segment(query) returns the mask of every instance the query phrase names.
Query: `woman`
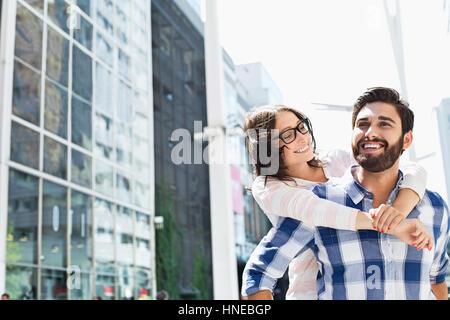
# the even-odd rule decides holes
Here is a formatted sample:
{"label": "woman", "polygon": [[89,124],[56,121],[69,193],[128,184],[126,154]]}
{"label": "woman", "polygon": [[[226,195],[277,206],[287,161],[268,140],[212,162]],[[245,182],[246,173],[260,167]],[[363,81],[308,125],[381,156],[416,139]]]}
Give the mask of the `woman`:
{"label": "woman", "polygon": [[[244,129],[248,134],[247,146],[254,165],[256,177],[252,185],[252,194],[259,205],[275,226],[280,216],[294,218],[312,226],[320,226],[345,230],[374,229],[396,235],[402,241],[417,246],[418,250],[426,247],[431,250],[433,241],[422,223],[416,219],[404,219],[424,195],[426,174],[422,168],[415,164],[401,167],[404,177],[398,197],[391,207],[384,205],[372,212],[375,218],[373,222],[367,214],[356,209],[343,206],[328,200],[319,198],[309,190],[317,184],[326,182],[333,177],[339,177],[355,162],[350,154],[342,151],[332,151],[319,155],[315,154],[315,140],[309,119],[299,111],[285,106],[277,105],[254,108],[246,117]],[[312,251],[308,250],[294,259],[291,263],[289,269],[290,286],[286,296],[287,299],[317,299],[317,291],[315,285],[318,269],[316,260]],[[272,163],[262,162],[257,150],[261,150],[261,146],[265,147],[272,159],[279,159],[279,168],[272,175],[261,175]],[[398,230],[414,230],[413,234],[403,231]],[[403,227],[414,224],[413,229]]]}

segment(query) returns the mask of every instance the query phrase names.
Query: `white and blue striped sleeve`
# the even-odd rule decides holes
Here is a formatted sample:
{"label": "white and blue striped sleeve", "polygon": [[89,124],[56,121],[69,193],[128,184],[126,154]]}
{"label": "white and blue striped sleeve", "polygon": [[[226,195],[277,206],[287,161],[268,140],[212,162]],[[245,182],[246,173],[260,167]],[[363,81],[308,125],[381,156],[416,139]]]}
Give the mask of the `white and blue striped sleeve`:
{"label": "white and blue striped sleeve", "polygon": [[434,227],[440,231],[434,230],[434,236],[438,235],[435,241],[435,253],[433,262],[431,267],[430,274],[430,280],[431,284],[436,284],[444,282],[446,275],[448,267],[449,259],[447,249],[449,238],[450,227],[449,222],[449,213],[448,208],[443,199],[438,194],[433,192],[429,192],[429,196],[432,204],[435,210],[443,210],[442,215],[442,220],[439,226],[434,225]]}
{"label": "white and blue striped sleeve", "polygon": [[300,254],[314,245],[314,233],[312,229],[302,222],[288,218],[281,218],[277,226],[272,228],[268,233],[260,242],[251,255],[245,267],[242,278],[242,288],[241,292],[242,296],[247,296],[262,290],[268,290],[273,291],[278,279],[282,277],[293,259]]}

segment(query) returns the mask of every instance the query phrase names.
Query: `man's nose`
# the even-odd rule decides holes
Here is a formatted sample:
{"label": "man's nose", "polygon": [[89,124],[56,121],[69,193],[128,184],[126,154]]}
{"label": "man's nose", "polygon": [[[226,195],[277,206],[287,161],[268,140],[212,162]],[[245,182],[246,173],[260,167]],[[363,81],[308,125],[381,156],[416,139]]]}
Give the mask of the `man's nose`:
{"label": "man's nose", "polygon": [[365,138],[366,137],[370,140],[371,140],[376,137],[378,136],[377,130],[375,125],[370,125],[372,126],[369,126],[365,134]]}

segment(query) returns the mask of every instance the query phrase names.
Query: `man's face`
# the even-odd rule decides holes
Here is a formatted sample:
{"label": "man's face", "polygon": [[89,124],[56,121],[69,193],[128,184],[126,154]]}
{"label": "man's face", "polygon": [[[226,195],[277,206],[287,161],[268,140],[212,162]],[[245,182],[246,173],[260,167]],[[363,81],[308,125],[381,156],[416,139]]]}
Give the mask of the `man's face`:
{"label": "man's face", "polygon": [[400,116],[393,105],[381,102],[368,103],[364,108],[362,108],[357,117],[353,131],[352,140],[352,148],[355,159],[363,168],[371,172],[382,172],[392,167],[399,158],[402,150],[407,148],[412,140],[412,136],[410,132],[403,137],[402,132],[402,126]]}

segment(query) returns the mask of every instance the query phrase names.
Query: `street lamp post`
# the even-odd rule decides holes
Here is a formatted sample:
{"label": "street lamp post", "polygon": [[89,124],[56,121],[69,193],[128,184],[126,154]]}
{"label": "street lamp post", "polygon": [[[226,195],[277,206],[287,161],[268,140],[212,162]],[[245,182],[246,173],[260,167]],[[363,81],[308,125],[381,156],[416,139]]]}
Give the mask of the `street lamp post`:
{"label": "street lamp post", "polygon": [[[401,23],[400,6],[398,0],[384,0],[383,2],[389,31],[395,60],[397,68],[398,75],[400,83],[401,94],[404,99],[408,102],[408,95],[406,81],[405,67],[402,32]],[[415,143],[413,142],[407,151],[409,156],[410,161],[417,162],[417,157],[415,149]]]}
{"label": "street lamp post", "polygon": [[235,246],[234,220],[232,204],[230,167],[227,163],[226,151],[226,136],[221,128],[226,128],[226,118],[224,92],[223,65],[222,50],[219,38],[217,0],[204,1],[206,6],[205,35],[205,45],[207,108],[208,129],[206,133],[209,140],[208,148],[209,154],[210,199],[212,247],[212,259],[214,296],[216,300],[238,299],[237,260]]}

